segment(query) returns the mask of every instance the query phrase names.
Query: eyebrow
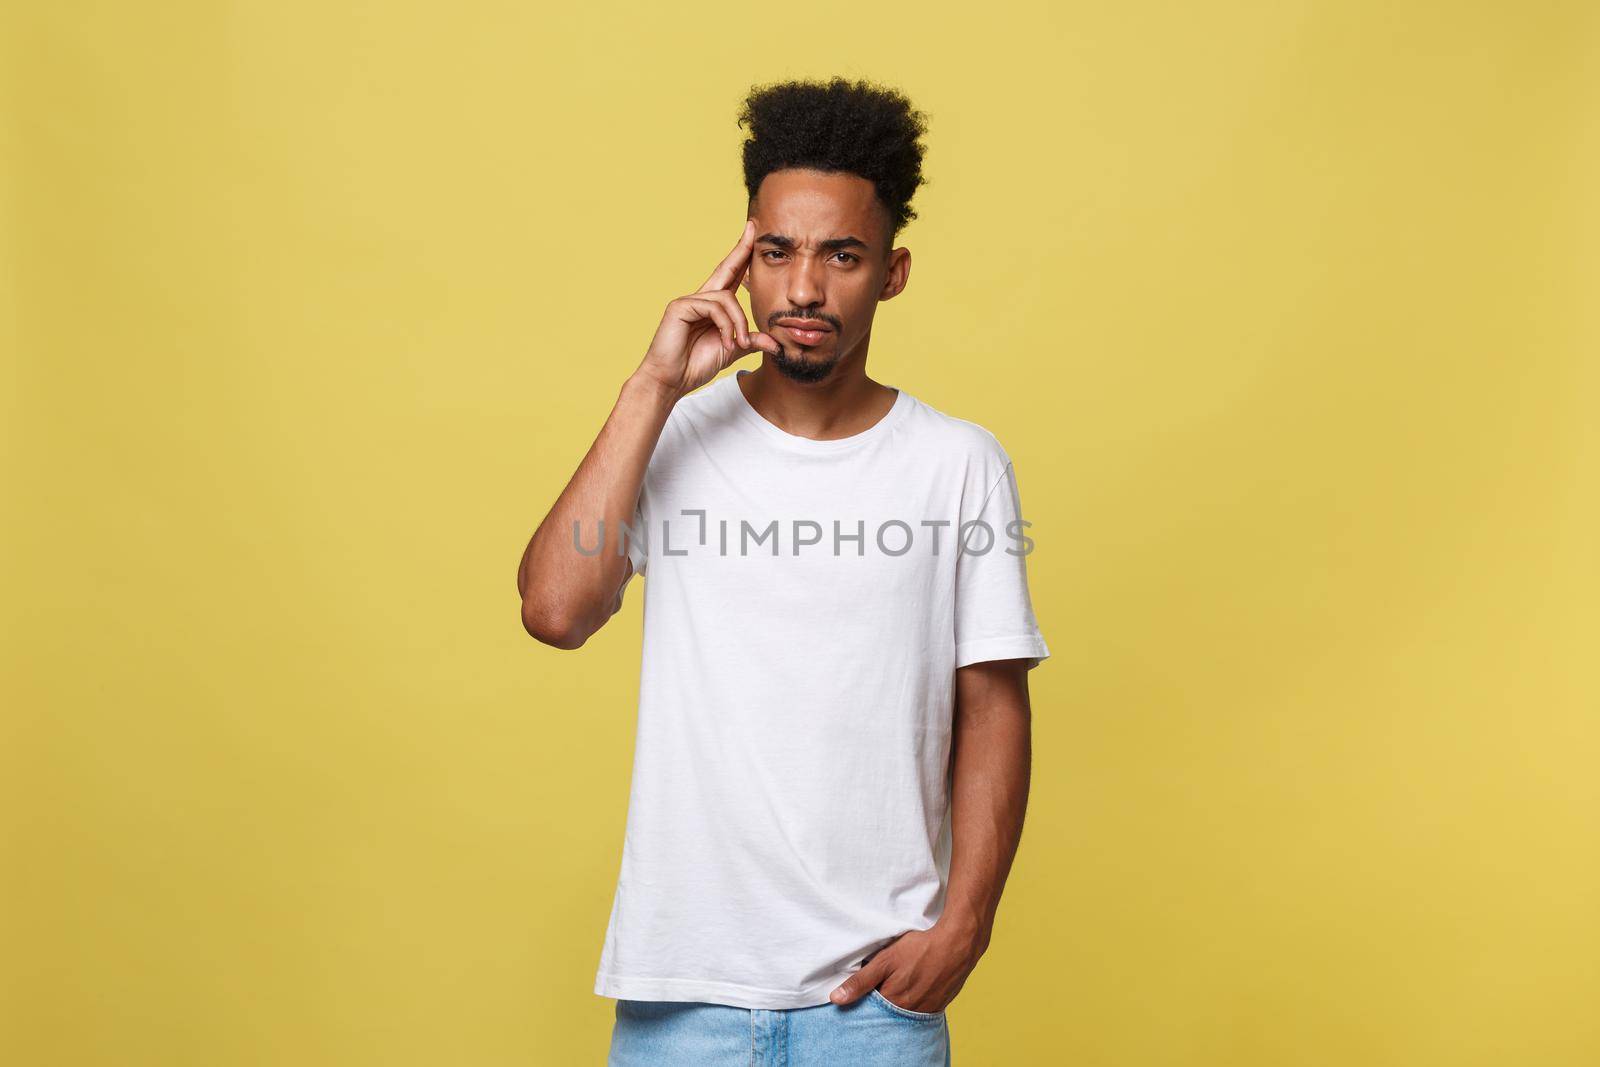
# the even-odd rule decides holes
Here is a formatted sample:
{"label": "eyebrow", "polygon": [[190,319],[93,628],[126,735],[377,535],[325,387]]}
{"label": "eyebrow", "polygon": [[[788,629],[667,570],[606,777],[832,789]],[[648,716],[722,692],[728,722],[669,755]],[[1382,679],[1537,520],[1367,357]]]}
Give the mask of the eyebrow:
{"label": "eyebrow", "polygon": [[[867,243],[853,236],[829,238],[818,243],[822,251],[832,251],[851,248],[868,249]],[[790,237],[780,234],[766,233],[757,238],[758,243],[765,242],[786,250],[793,250],[797,243]]]}

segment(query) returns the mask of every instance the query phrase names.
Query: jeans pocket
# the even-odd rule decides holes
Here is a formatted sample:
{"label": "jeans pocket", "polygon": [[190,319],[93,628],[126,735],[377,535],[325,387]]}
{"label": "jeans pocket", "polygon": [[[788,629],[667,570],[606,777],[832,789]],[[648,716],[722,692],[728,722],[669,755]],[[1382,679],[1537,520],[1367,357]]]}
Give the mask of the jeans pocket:
{"label": "jeans pocket", "polygon": [[869,992],[869,997],[886,1010],[903,1017],[915,1020],[931,1022],[943,1020],[945,1014],[943,1011],[930,1013],[917,1011],[899,1006],[891,1001],[875,988]]}

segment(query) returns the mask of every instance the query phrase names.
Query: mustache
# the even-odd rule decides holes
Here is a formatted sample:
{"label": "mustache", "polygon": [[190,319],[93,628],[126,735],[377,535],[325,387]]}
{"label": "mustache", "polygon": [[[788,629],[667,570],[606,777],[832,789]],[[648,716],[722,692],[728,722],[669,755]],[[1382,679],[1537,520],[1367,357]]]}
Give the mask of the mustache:
{"label": "mustache", "polygon": [[840,320],[835,316],[820,312],[793,309],[777,311],[769,315],[768,327],[775,327],[780,319],[789,318],[803,321],[820,322],[825,323],[837,331],[841,329]]}

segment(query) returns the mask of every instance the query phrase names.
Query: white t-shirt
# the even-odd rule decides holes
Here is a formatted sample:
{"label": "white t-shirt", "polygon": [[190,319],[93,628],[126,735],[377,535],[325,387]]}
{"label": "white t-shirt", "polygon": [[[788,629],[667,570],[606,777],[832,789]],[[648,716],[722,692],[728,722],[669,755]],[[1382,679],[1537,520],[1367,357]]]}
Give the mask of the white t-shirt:
{"label": "white t-shirt", "polygon": [[[865,431],[839,440],[813,440],[783,431],[752,408],[738,383],[740,368],[677,402],[650,460],[628,549],[645,582],[643,650],[635,754],[621,867],[595,984],[598,995],[639,1000],[703,1001],[750,1008],[787,1009],[818,1005],[873,952],[907,931],[931,927],[942,912],[950,853],[949,771],[956,668],[979,661],[1026,657],[1031,668],[1050,655],[1031,608],[1024,559],[1032,547],[1009,457],[992,433],[899,392],[889,413]],[[617,551],[622,531],[607,531],[604,550]],[[582,543],[597,543],[591,522]],[[970,551],[957,552],[960,528]]]}

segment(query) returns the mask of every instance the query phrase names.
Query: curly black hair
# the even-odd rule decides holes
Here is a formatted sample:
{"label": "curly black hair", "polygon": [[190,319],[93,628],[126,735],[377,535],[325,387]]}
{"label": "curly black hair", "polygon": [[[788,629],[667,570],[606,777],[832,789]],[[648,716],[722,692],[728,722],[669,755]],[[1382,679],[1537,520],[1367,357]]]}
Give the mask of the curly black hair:
{"label": "curly black hair", "polygon": [[754,86],[745,100],[737,122],[751,131],[742,149],[745,184],[752,201],[763,179],[773,171],[789,167],[848,172],[871,181],[891,220],[891,238],[917,215],[909,204],[918,186],[927,183],[920,170],[925,148],[918,140],[926,131],[926,116],[898,91],[865,80],[851,81],[837,75],[828,81],[796,80]]}

